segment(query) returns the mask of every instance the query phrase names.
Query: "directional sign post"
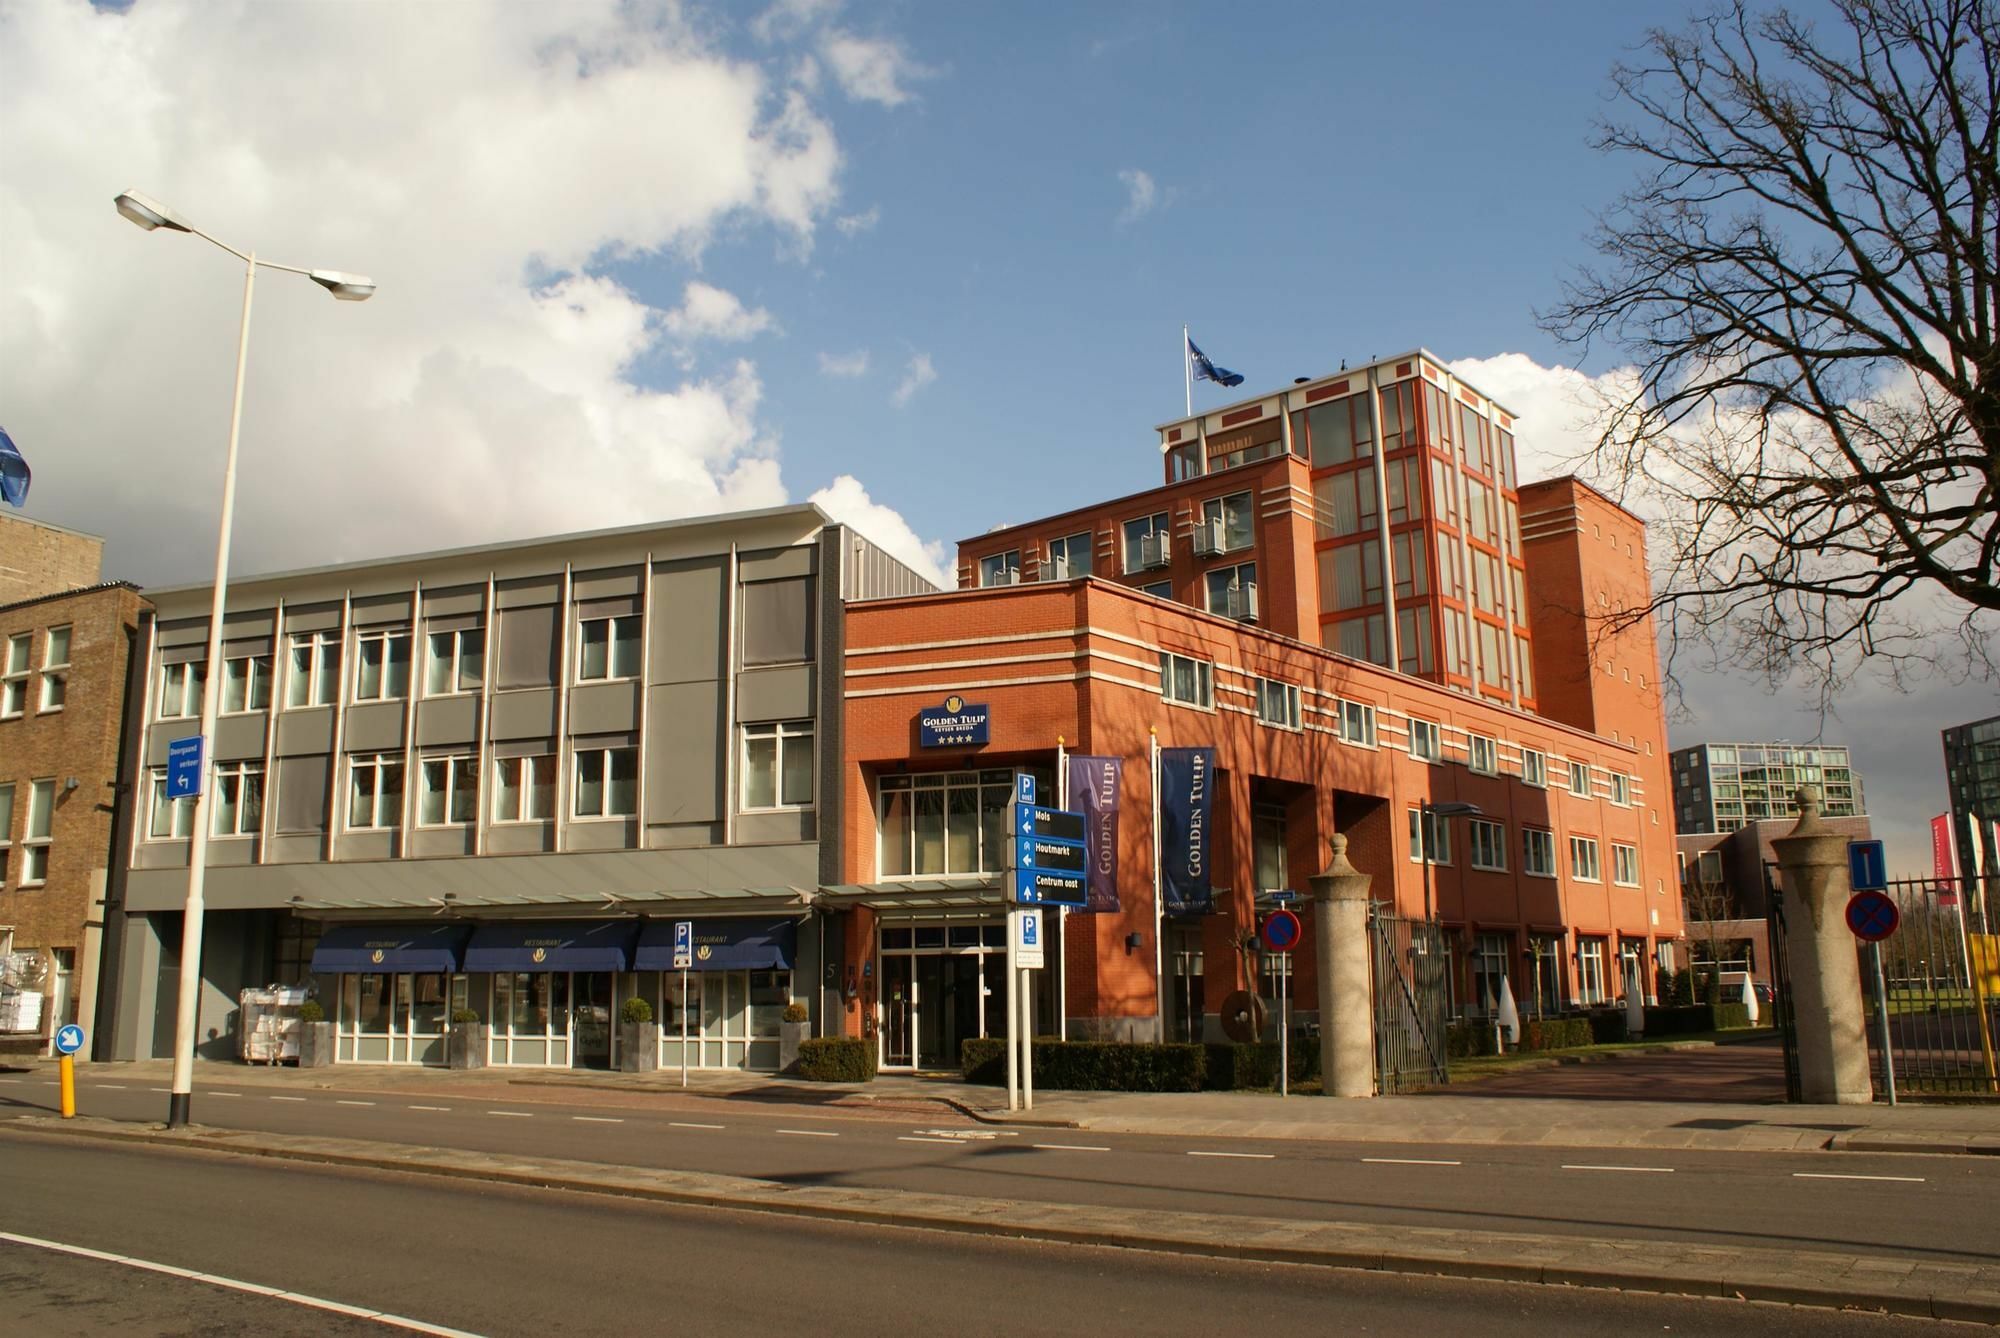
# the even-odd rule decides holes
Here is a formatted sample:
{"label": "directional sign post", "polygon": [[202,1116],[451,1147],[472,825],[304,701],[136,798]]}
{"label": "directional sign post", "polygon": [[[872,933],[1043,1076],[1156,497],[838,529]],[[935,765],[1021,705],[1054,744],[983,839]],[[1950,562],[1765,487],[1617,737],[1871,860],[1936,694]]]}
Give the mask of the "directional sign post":
{"label": "directional sign post", "polygon": [[75,1118],[74,1055],[84,1047],[85,1034],[81,1025],[67,1024],[57,1030],[52,1044],[59,1055],[60,1112],[63,1119]]}
{"label": "directional sign post", "polygon": [[1281,960],[1277,974],[1280,994],[1280,1096],[1288,1096],[1289,1045],[1290,969],[1288,955],[1300,940],[1302,927],[1297,914],[1281,907],[1265,916],[1260,933],[1263,942],[1268,949],[1280,955]]}
{"label": "directional sign post", "polygon": [[203,761],[206,741],[200,734],[170,741],[168,745],[166,795],[170,799],[192,798],[203,794]]}
{"label": "directional sign post", "polygon": [[680,1010],[682,1027],[682,1084],[684,1088],[688,1085],[689,1063],[689,1009],[688,973],[692,960],[692,921],[676,921],[674,933],[673,966],[681,972]]}
{"label": "directional sign post", "polygon": [[1082,907],[1087,904],[1087,867],[1084,842],[1085,820],[1082,814],[1017,802],[1009,807],[1008,822],[1013,838],[1010,853],[1010,900],[1023,906],[1048,905]]}
{"label": "directional sign post", "polygon": [[[1881,964],[1881,942],[1896,932],[1900,919],[1900,911],[1895,901],[1881,890],[1857,891],[1850,899],[1845,910],[1846,923],[1855,937],[1869,944],[1885,1074],[1886,1092],[1890,1105],[1896,1105],[1897,1101],[1884,976]],[[1850,874],[1864,872],[1856,847],[1877,846],[1875,858],[1880,859],[1880,842],[1852,842],[1850,846]]]}

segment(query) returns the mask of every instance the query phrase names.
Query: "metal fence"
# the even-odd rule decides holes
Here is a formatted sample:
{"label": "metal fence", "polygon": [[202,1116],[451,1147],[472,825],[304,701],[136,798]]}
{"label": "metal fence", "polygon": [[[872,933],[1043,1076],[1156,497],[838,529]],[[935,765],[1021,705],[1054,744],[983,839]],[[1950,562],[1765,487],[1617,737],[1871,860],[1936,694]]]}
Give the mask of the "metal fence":
{"label": "metal fence", "polygon": [[1768,925],[1769,969],[1773,991],[1772,1020],[1781,1040],[1787,1100],[1796,1103],[1803,1101],[1803,1093],[1789,971],[1787,940],[1788,929],[1782,896],[1773,889],[1769,898]]}
{"label": "metal fence", "polygon": [[[1996,1071],[1996,1043],[2000,1041],[2000,937],[1994,936],[1987,909],[2000,893],[2000,878],[1982,880],[1918,879],[1893,882],[1887,890],[1902,914],[1896,931],[1874,948],[1862,947],[1857,955],[1867,1009],[1870,1064],[1877,1097],[1888,1098],[1892,1063],[1895,1093],[1900,1097],[2000,1098],[2000,1071]],[[1870,955],[1879,949],[1880,975]]]}
{"label": "metal fence", "polygon": [[1441,927],[1401,917],[1375,907],[1370,914],[1373,967],[1377,1085],[1382,1094],[1399,1093],[1447,1083],[1446,1029],[1449,1011],[1448,962]]}

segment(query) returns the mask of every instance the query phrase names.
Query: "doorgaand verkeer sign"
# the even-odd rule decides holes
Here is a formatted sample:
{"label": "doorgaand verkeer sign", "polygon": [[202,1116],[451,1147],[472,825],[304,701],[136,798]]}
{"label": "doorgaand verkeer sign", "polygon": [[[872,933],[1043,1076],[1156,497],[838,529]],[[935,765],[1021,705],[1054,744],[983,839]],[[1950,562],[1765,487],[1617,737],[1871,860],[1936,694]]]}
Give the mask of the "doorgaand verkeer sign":
{"label": "doorgaand verkeer sign", "polygon": [[1166,914],[1207,914],[1213,911],[1209,835],[1213,806],[1214,749],[1207,747],[1160,749],[1160,836],[1162,887]]}
{"label": "doorgaand verkeer sign", "polygon": [[954,694],[946,698],[941,706],[920,709],[918,720],[920,748],[968,747],[986,745],[989,740],[989,708],[985,703],[973,704]]}
{"label": "doorgaand verkeer sign", "polygon": [[1121,799],[1122,758],[1074,755],[1069,758],[1069,794],[1072,807],[1085,816],[1088,877],[1087,911],[1113,913],[1121,909],[1117,889],[1118,822]]}

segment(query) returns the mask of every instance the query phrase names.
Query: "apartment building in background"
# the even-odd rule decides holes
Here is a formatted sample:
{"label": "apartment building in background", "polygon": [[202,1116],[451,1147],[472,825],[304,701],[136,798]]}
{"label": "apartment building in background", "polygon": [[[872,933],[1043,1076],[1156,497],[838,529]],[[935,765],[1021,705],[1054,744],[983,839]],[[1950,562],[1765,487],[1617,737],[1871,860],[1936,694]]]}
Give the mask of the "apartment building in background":
{"label": "apartment building in background", "polygon": [[[1955,846],[1960,875],[1969,876],[1977,866],[1989,876],[2000,875],[2000,715],[1943,730],[1942,737]],[[1979,863],[1974,866],[1973,841],[1979,841]]]}
{"label": "apartment building in background", "polygon": [[1866,815],[1861,775],[1853,768],[1847,747],[1778,743],[1706,742],[1675,750],[1671,755],[1675,812],[1681,833],[1726,833],[1750,823],[1798,816],[1794,793],[1805,784],[1820,788],[1823,816],[1834,819]]}

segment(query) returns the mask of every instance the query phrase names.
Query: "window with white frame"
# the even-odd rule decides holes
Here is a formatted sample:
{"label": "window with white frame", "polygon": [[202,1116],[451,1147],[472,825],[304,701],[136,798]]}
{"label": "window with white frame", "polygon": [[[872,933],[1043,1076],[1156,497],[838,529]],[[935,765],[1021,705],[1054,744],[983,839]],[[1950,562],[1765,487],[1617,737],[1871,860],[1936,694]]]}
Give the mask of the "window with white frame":
{"label": "window with white frame", "polygon": [[808,807],[814,802],[814,721],[806,720],[746,725],[742,727],[742,809],[749,810]]}
{"label": "window with white frame", "polygon": [[293,633],[289,642],[288,677],[286,704],[288,708],[330,705],[336,700],[340,675],[341,639],[338,631]]}
{"label": "window with white frame", "polygon": [[1635,846],[1613,842],[1611,849],[1613,860],[1613,881],[1616,885],[1637,887],[1640,882],[1638,852]]}
{"label": "window with white frame", "polygon": [[979,563],[979,585],[985,587],[1018,584],[1021,578],[1021,555],[1019,549],[982,557]]}
{"label": "window with white frame", "polygon": [[1589,765],[1585,762],[1570,761],[1568,765],[1569,780],[1568,786],[1572,794],[1586,798],[1591,797],[1592,791]]}
{"label": "window with white frame", "polygon": [[356,755],[349,760],[350,800],[347,827],[352,830],[394,829],[401,824],[406,762],[401,754]]}
{"label": "window with white frame", "polygon": [[1613,771],[1609,774],[1610,784],[1610,799],[1613,806],[1626,807],[1631,806],[1631,776]]}
{"label": "window with white frame", "polygon": [[183,840],[191,836],[194,804],[193,797],[170,798],[167,792],[167,775],[164,769],[155,769],[149,773],[149,822],[147,830],[148,840]]}
{"label": "window with white frame", "polygon": [[4,662],[0,664],[0,718],[18,717],[24,714],[32,640],[31,634],[23,633],[8,638],[5,649]]}
{"label": "window with white frame", "polygon": [[1301,724],[1301,694],[1298,685],[1261,677],[1257,681],[1258,718],[1266,723],[1297,730]]}
{"label": "window with white frame", "polygon": [[1598,882],[1602,881],[1599,844],[1595,837],[1571,836],[1569,840],[1571,867],[1571,877],[1577,881]]}
{"label": "window with white frame", "polygon": [[1048,555],[1050,568],[1044,575],[1046,579],[1059,580],[1092,575],[1093,555],[1093,533],[1086,531],[1050,541]]}
{"label": "window with white frame", "polygon": [[196,717],[200,711],[206,675],[206,665],[201,661],[162,664],[160,672],[161,682],[156,718],[161,720]]}
{"label": "window with white frame", "polygon": [[1171,527],[1170,515],[1166,512],[1125,521],[1123,525],[1123,567],[1127,574],[1166,565]]}
{"label": "window with white frame", "polygon": [[[1412,862],[1423,862],[1428,846],[1429,862],[1438,865],[1451,865],[1450,826],[1448,819],[1440,818],[1436,813],[1411,807],[1408,812],[1409,857]],[[1419,835],[1420,825],[1424,830],[1426,838],[1420,846]]]}
{"label": "window with white frame", "polygon": [[497,758],[495,764],[495,787],[493,821],[497,823],[548,821],[553,817],[557,757],[545,754]]}
{"label": "window with white frame", "polygon": [[1523,748],[1521,755],[1521,777],[1524,784],[1539,788],[1547,787],[1547,756],[1541,751]]}
{"label": "window with white frame", "polygon": [[4,885],[8,874],[12,843],[12,827],[15,787],[12,782],[0,783],[0,885]]}
{"label": "window with white frame", "polygon": [[411,635],[407,627],[356,632],[356,659],[353,698],[356,702],[402,699],[408,696],[411,652]]}
{"label": "window with white frame", "polygon": [[1222,521],[1223,552],[1232,552],[1251,547],[1254,541],[1254,497],[1253,492],[1246,491],[1218,498],[1207,499],[1203,504],[1203,522]]}
{"label": "window with white frame", "polygon": [[574,788],[572,814],[577,819],[620,818],[636,815],[637,749],[632,747],[578,749],[574,754]]}
{"label": "window with white frame", "polygon": [[1442,762],[1444,757],[1440,727],[1438,723],[1412,717],[1409,721],[1409,755],[1413,758],[1436,763]]}
{"label": "window with white frame", "polygon": [[614,616],[581,618],[578,625],[579,630],[576,681],[586,682],[633,678],[639,674],[641,654],[641,619],[638,613]]}
{"label": "window with white frame", "polygon": [[1471,733],[1468,737],[1468,753],[1467,764],[1470,770],[1482,774],[1497,775],[1497,743],[1494,738]]}
{"label": "window with white frame", "polygon": [[218,837],[244,837],[261,835],[262,828],[264,783],[264,769],[261,763],[250,762],[216,763],[212,773],[211,833]]}
{"label": "window with white frame", "polygon": [[1167,701],[1205,708],[1213,707],[1213,666],[1210,662],[1168,652],[1160,652],[1161,693]]}
{"label": "window with white frame", "polygon": [[1523,873],[1530,876],[1553,878],[1557,876],[1554,836],[1551,830],[1523,827]]}
{"label": "window with white frame", "polygon": [[473,822],[477,816],[479,764],[476,755],[456,754],[441,756],[425,756],[420,761],[420,783],[417,818],[419,826],[465,825]]}
{"label": "window with white frame", "polygon": [[225,658],[219,710],[223,714],[254,712],[268,709],[270,698],[271,657],[267,655],[241,655]]}
{"label": "window with white frame", "polygon": [[44,636],[44,651],[40,681],[39,712],[52,712],[62,710],[66,697],[66,686],[70,667],[72,628],[66,625],[46,629]]}
{"label": "window with white frame", "polygon": [[1579,1001],[1585,1006],[1601,1004],[1607,1001],[1605,986],[1606,944],[1602,938],[1581,938],[1578,949],[1579,983]]}
{"label": "window with white frame", "polygon": [[1342,741],[1358,747],[1373,748],[1377,746],[1377,725],[1375,708],[1371,705],[1341,699],[1338,704],[1338,734]]}
{"label": "window with white frame", "polygon": [[1507,866],[1506,857],[1505,826],[1499,822],[1474,818],[1468,821],[1469,862],[1474,869],[1504,872]]}
{"label": "window with white frame", "polygon": [[428,632],[426,653],[425,696],[440,696],[479,692],[484,682],[485,629],[481,626],[461,629]]}
{"label": "window with white frame", "polygon": [[52,837],[52,820],[56,781],[51,778],[30,781],[23,847],[23,859],[20,886],[32,886],[44,884],[48,877]]}
{"label": "window with white frame", "polygon": [[1006,809],[1015,789],[1014,772],[1004,769],[885,775],[877,780],[878,876],[885,878],[991,874],[1005,870],[1011,841],[1006,824]]}

